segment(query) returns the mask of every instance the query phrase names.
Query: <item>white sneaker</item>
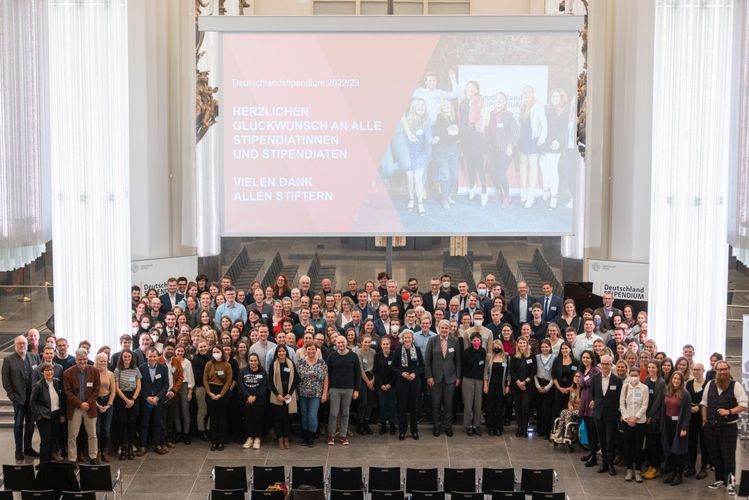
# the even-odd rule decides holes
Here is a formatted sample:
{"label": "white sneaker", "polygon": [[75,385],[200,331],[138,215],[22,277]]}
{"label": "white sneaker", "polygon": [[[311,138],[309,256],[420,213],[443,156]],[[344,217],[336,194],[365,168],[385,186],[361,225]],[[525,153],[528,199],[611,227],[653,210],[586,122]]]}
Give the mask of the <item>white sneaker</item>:
{"label": "white sneaker", "polygon": [[521,198],[520,198],[523,203],[527,200],[528,196],[528,190],[526,189],[522,189],[521,192]]}
{"label": "white sneaker", "polygon": [[481,195],[481,206],[486,206],[486,205],[488,202],[488,194],[486,193],[482,194]]}
{"label": "white sneaker", "polygon": [[526,208],[530,208],[534,205],[535,199],[535,195],[529,195],[527,198],[527,199],[524,206]]}
{"label": "white sneaker", "polygon": [[708,485],[708,488],[711,489],[717,489],[723,486],[724,486],[724,482],[722,480],[718,480]]}
{"label": "white sneaker", "polygon": [[573,207],[573,200],[570,200],[565,206],[565,208],[570,209],[574,208]]}
{"label": "white sneaker", "polygon": [[476,189],[473,187],[472,186],[469,190],[469,200],[473,200],[475,198],[476,194]]}
{"label": "white sneaker", "polygon": [[727,488],[727,494],[730,495],[736,495],[736,490],[734,485],[728,485]]}
{"label": "white sneaker", "polygon": [[249,437],[248,437],[243,445],[243,449],[248,449],[252,446],[253,442],[253,438]]}
{"label": "white sneaker", "polygon": [[634,473],[633,469],[627,469],[627,471],[625,477],[625,481],[632,481],[634,478]]}
{"label": "white sneaker", "polygon": [[252,446],[254,450],[255,449],[260,449],[261,445],[261,439],[259,438],[255,438]]}
{"label": "white sneaker", "polygon": [[642,474],[640,470],[635,470],[635,482],[640,483],[644,482],[643,481],[643,479]]}

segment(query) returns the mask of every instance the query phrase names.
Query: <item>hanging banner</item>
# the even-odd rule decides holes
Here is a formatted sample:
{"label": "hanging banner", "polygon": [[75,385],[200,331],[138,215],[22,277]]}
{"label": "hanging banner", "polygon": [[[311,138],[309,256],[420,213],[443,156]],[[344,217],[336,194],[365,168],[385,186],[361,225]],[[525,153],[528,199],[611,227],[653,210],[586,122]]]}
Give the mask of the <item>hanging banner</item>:
{"label": "hanging banner", "polygon": [[590,259],[588,263],[588,281],[593,282],[593,293],[600,296],[607,292],[613,293],[614,298],[618,300],[635,301],[648,301],[648,287],[649,273],[648,264],[616,261],[596,260]]}
{"label": "hanging banner", "polygon": [[131,266],[131,281],[133,285],[138,285],[141,289],[143,297],[148,289],[154,288],[157,292],[160,295],[166,292],[166,284],[169,277],[186,277],[189,281],[193,281],[197,274],[198,263],[197,256],[192,256],[164,258],[132,261]]}

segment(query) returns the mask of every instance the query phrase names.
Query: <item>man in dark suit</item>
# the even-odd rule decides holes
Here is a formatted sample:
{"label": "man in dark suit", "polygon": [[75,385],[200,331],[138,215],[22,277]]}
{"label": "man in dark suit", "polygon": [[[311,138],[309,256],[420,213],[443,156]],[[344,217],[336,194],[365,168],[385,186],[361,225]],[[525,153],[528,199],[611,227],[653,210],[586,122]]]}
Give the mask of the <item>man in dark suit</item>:
{"label": "man in dark suit", "polygon": [[160,312],[164,314],[168,312],[182,300],[184,299],[184,295],[177,292],[177,279],[171,276],[167,281],[167,292],[158,297],[162,304]]}
{"label": "man in dark suit", "polygon": [[611,323],[613,316],[618,315],[623,317],[622,311],[617,308],[613,307],[614,297],[612,292],[604,292],[602,300],[603,302],[603,307],[598,308],[594,311],[594,315],[599,314],[602,320],[601,331],[607,331],[612,329]]}
{"label": "man in dark suit", "polygon": [[14,423],[13,428],[15,444],[15,458],[20,461],[24,459],[24,455],[32,457],[39,457],[38,453],[32,449],[32,440],[34,429],[34,421],[29,403],[32,386],[32,375],[40,362],[38,354],[27,352],[28,344],[26,337],[20,335],[15,338],[14,345],[14,352],[4,359],[2,369],[2,383],[7,395],[13,406],[14,416]]}
{"label": "man in dark suit", "polygon": [[82,422],[88,438],[88,451],[91,464],[98,464],[98,443],[96,429],[96,424],[98,411],[96,405],[100,387],[100,376],[97,368],[89,364],[87,349],[79,348],[75,353],[75,365],[67,369],[63,374],[63,388],[66,399],[66,410],[68,425],[68,459],[73,462],[78,456],[77,441]]}
{"label": "man in dark suit", "polygon": [[479,305],[479,299],[477,293],[470,293],[467,300],[466,307],[459,312],[458,319],[459,324],[462,324],[462,317],[467,314],[471,318],[470,323],[472,326],[474,323],[474,316],[477,311],[482,311]]}
{"label": "man in dark suit", "polygon": [[458,294],[452,297],[459,299],[459,309],[462,310],[468,307],[468,303],[469,293],[468,283],[464,281],[460,281],[458,285]]}
{"label": "man in dark suit", "polygon": [[542,317],[543,321],[548,322],[553,322],[557,321],[563,312],[563,299],[553,294],[553,289],[551,283],[547,281],[542,286],[543,296],[537,298],[542,307],[543,312]]}
{"label": "man in dark suit", "polygon": [[426,310],[432,314],[434,314],[439,298],[443,298],[448,302],[450,299],[450,295],[442,290],[441,289],[440,281],[436,278],[432,278],[430,281],[430,290],[423,294],[423,305]]}
{"label": "man in dark suit", "polygon": [[[602,462],[598,470],[599,474],[608,471],[611,476],[616,474],[614,463],[617,435],[617,427],[620,416],[619,412],[620,396],[622,388],[622,380],[612,373],[612,357],[604,354],[601,358],[600,364],[601,372],[595,375],[592,382],[594,411],[593,415],[601,450]],[[590,460],[595,461],[595,453]]]}
{"label": "man in dark suit", "polygon": [[396,304],[399,310],[399,319],[403,322],[405,310],[405,305],[402,298],[397,291],[397,283],[395,280],[389,279],[386,285],[386,293],[381,299],[381,303],[385,304],[389,306]]}
{"label": "man in dark suit", "polygon": [[390,333],[390,327],[391,323],[389,314],[389,307],[382,303],[379,307],[378,319],[374,320],[374,327],[377,334],[381,338]]}
{"label": "man in dark suit", "polygon": [[[438,326],[438,335],[430,338],[427,343],[425,350],[425,377],[431,393],[433,420],[433,433],[436,438],[440,433],[440,422],[447,436],[452,436],[453,404],[455,388],[460,386],[461,378],[461,350],[457,339],[449,335],[449,321],[443,319]],[[440,409],[444,410],[440,419]]]}
{"label": "man in dark suit", "polygon": [[519,326],[523,323],[531,321],[532,317],[532,305],[537,302],[536,298],[529,295],[527,283],[521,280],[517,285],[518,294],[515,296],[508,302],[507,309],[511,316],[514,324]]}
{"label": "man in dark suit", "polygon": [[140,397],[142,401],[141,412],[141,427],[140,431],[141,446],[137,452],[137,456],[142,456],[146,453],[149,440],[149,428],[152,423],[153,441],[156,453],[162,455],[169,452],[162,443],[164,430],[164,419],[166,395],[169,389],[168,369],[166,365],[158,363],[159,354],[155,348],[149,348],[147,355],[147,362],[139,366],[139,370],[141,374],[141,393]]}

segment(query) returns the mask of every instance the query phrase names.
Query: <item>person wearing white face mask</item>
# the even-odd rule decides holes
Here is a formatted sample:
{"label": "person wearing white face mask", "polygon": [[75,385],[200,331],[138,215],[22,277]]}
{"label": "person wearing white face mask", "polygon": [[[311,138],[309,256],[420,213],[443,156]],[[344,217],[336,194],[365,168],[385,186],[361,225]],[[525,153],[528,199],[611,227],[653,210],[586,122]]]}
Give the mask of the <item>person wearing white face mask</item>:
{"label": "person wearing white face mask", "polygon": [[647,425],[647,411],[649,395],[649,388],[640,381],[639,367],[634,366],[629,369],[628,375],[620,395],[620,411],[624,436],[623,440],[624,446],[624,459],[627,470],[625,477],[626,482],[634,480],[640,484],[643,480],[641,470],[643,447],[643,441]]}
{"label": "person wearing white face mask", "polygon": [[203,376],[203,381],[208,407],[211,435],[211,451],[223,450],[227,432],[228,392],[234,379],[234,375],[231,364],[225,360],[221,346],[213,346],[211,353],[211,360],[206,364]]}

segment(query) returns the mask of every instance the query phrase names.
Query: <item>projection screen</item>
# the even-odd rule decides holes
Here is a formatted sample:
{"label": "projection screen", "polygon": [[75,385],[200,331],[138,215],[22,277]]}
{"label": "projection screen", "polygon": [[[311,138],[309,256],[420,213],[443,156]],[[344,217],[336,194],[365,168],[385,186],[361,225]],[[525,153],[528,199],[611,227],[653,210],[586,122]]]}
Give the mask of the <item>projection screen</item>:
{"label": "projection screen", "polygon": [[579,70],[579,18],[550,16],[513,18],[459,17],[342,17],[201,19],[201,29],[221,31],[220,124],[223,139],[222,234],[226,236],[507,235],[572,235],[579,160],[576,143],[577,77]]}

